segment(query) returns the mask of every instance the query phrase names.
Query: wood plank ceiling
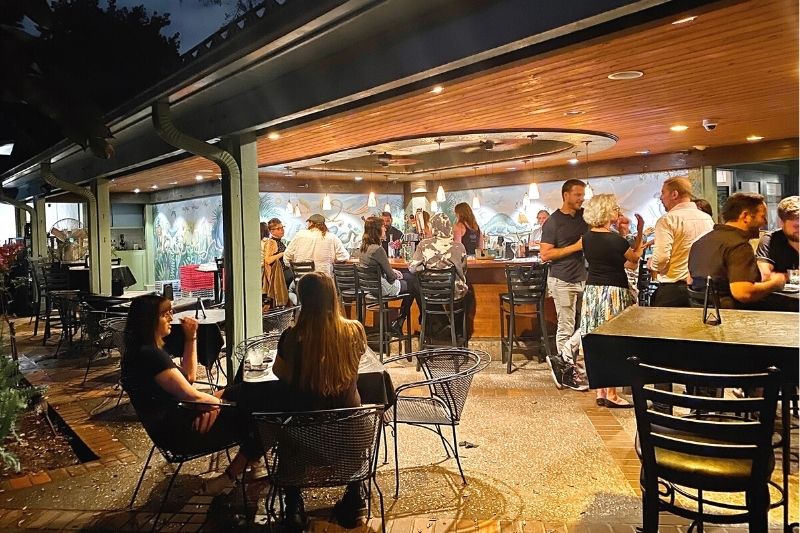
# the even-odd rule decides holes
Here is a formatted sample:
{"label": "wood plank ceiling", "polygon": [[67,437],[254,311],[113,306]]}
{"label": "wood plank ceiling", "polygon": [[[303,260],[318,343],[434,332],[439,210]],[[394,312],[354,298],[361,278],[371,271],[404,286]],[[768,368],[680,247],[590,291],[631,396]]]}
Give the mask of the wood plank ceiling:
{"label": "wood plank ceiling", "polygon": [[[630,30],[450,82],[440,95],[425,90],[278,132],[279,139],[258,138],[259,165],[287,165],[292,161],[399,137],[449,131],[515,128],[560,128],[604,131],[620,137],[615,146],[591,157],[595,161],[635,156],[638,151],[648,150],[654,154],[686,150],[695,145],[714,147],[744,144],[749,134],[762,136],[767,140],[794,138],[798,136],[798,3],[794,0],[754,0],[731,4],[703,14],[693,21],[673,26],[670,19],[637,31]],[[117,179],[114,190],[129,191],[136,187],[145,190],[154,184],[161,188],[194,184],[196,175],[214,175],[200,171],[215,169],[213,164],[196,156]],[[610,81],[606,75],[620,70],[641,70],[645,76],[631,81]],[[711,133],[700,125],[704,118],[717,119],[720,125]],[[682,133],[671,132],[669,127],[680,123],[690,127]],[[581,111],[581,115],[565,116],[571,110]],[[563,165],[560,159],[544,165]]]}

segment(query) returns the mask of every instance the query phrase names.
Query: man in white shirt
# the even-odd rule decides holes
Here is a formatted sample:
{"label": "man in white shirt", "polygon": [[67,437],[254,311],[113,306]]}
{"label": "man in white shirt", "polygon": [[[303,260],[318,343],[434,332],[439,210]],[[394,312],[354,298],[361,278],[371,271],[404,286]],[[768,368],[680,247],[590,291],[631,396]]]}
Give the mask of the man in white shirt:
{"label": "man in white shirt", "polygon": [[323,216],[319,214],[312,214],[307,221],[307,229],[298,232],[285,250],[283,260],[288,267],[294,262],[314,261],[315,271],[325,273],[332,276],[333,272],[333,263],[346,261],[350,258],[349,254],[339,238],[329,232]]}
{"label": "man in white shirt", "polygon": [[675,177],[667,180],[663,184],[660,198],[667,212],[656,222],[654,247],[649,266],[657,275],[659,286],[651,299],[651,306],[660,307],[689,307],[686,280],[688,276],[688,260],[690,248],[695,241],[713,229],[714,223],[712,217],[700,210],[692,200],[692,185],[687,177]]}

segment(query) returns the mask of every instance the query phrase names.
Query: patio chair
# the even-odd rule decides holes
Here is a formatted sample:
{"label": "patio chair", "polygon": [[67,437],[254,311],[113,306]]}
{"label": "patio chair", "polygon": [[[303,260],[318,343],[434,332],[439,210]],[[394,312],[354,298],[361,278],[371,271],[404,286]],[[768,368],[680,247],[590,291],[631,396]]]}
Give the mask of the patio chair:
{"label": "patio chair", "polygon": [[[400,385],[395,390],[396,402],[386,413],[386,422],[391,424],[394,438],[396,486],[395,497],[399,496],[398,424],[407,424],[424,428],[435,432],[441,440],[448,458],[451,451],[455,458],[463,483],[467,484],[459,457],[456,427],[460,421],[474,375],[486,367],[492,358],[486,352],[452,347],[450,348],[430,349],[394,357],[383,363],[388,364],[404,360],[409,357],[416,360],[417,367],[422,369],[425,379]],[[441,426],[450,426],[452,431],[452,443],[448,442],[441,430]]]}
{"label": "patio chair", "polygon": [[299,307],[294,307],[290,308],[273,309],[263,314],[263,332],[266,334],[280,334],[291,326],[294,320]]}
{"label": "patio chair", "polygon": [[363,310],[363,302],[364,294],[360,288],[359,281],[357,273],[356,264],[352,263],[337,263],[333,265],[334,275],[334,279],[340,303],[343,310],[347,304],[353,304],[355,318],[363,324],[364,323]]}
{"label": "patio chair", "polygon": [[[125,353],[125,338],[126,318],[122,317],[115,317],[102,319],[100,323],[102,328],[108,331],[110,337],[109,342],[109,349],[117,349],[120,355],[120,365]],[[119,395],[116,404],[118,406],[125,392],[120,379],[117,385],[119,389]]]}
{"label": "patio chair", "polygon": [[[256,428],[263,446],[270,485],[266,500],[268,523],[272,518],[280,519],[283,511],[283,505],[279,494],[289,488],[334,487],[355,483],[366,483],[368,511],[371,516],[372,485],[378,490],[382,528],[385,533],[383,494],[376,480],[377,457],[384,406],[366,405],[360,407],[301,412],[253,413]],[[276,514],[276,502],[279,508]]]}
{"label": "patio chair", "polygon": [[[48,292],[52,307],[58,311],[61,332],[54,356],[57,358],[65,339],[71,349],[74,337],[80,328],[80,321],[79,314],[81,302],[80,302],[77,291],[67,290],[60,290]],[[50,319],[48,315],[48,323],[50,323]],[[46,325],[46,333],[49,329]]]}
{"label": "patio chair", "polygon": [[83,302],[80,306],[81,336],[82,340],[88,341],[89,352],[86,369],[82,384],[85,385],[92,362],[98,355],[111,349],[116,347],[113,341],[112,332],[108,327],[107,319],[115,317],[122,318],[124,315],[112,312],[93,309]]}
{"label": "patio chair", "polygon": [[[713,374],[674,368],[664,368],[641,363],[638,358],[632,357],[627,360],[633,367],[633,393],[638,433],[636,447],[642,463],[641,476],[643,511],[643,531],[650,533],[658,531],[659,511],[665,510],[693,521],[692,526],[702,533],[703,522],[726,524],[749,522],[750,531],[766,532],[768,528],[768,509],[782,505],[787,494],[769,478],[775,465],[772,443],[780,372],[772,367],[762,373],[744,374]],[[720,398],[677,393],[657,389],[653,384],[667,382],[684,384],[688,387],[741,388],[763,387],[763,398]],[[746,494],[745,506],[709,499],[703,492]],[[655,402],[688,411],[684,416],[663,413],[653,408]],[[769,485],[781,492],[782,500],[770,505]]]}

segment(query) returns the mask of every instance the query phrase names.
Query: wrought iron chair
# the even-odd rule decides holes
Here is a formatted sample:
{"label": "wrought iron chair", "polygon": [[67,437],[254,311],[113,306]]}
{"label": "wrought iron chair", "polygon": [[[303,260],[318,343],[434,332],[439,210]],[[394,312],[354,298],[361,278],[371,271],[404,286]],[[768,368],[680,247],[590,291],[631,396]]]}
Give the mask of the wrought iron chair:
{"label": "wrought iron chair", "polygon": [[[466,315],[466,302],[465,297],[455,298],[455,285],[457,274],[455,267],[449,269],[443,270],[427,269],[417,274],[420,288],[421,314],[421,325],[419,347],[424,348],[430,345],[433,335],[428,330],[430,316],[436,316],[446,317],[449,325],[451,341],[451,346],[467,346]],[[462,335],[458,336],[455,316],[461,314]]]}
{"label": "wrought iron chair", "polygon": [[[774,368],[755,374],[714,374],[648,365],[631,356],[628,360],[633,367],[633,394],[638,432],[636,448],[642,462],[641,479],[643,506],[643,530],[648,533],[658,531],[659,511],[665,510],[693,521],[690,531],[695,527],[702,533],[703,522],[726,524],[749,522],[750,531],[768,531],[769,485],[781,492],[782,499],[771,507],[781,506],[786,495],[770,478],[775,462],[772,444],[780,372]],[[690,387],[763,387],[763,398],[720,398],[683,394],[660,390],[651,385],[665,382],[680,383]],[[703,492],[737,492],[746,494],[746,506],[711,500]],[[687,410],[685,417],[664,413],[652,408],[653,402]],[[706,507],[723,510],[739,512],[709,512]],[[694,509],[688,502],[697,503]]]}
{"label": "wrought iron chair", "polygon": [[377,333],[371,332],[367,334],[368,341],[377,342],[379,357],[382,361],[385,355],[390,355],[392,342],[398,342],[398,353],[403,343],[405,343],[405,352],[411,352],[411,320],[406,320],[408,333],[400,336],[393,334],[390,329],[389,318],[390,303],[402,301],[405,297],[409,297],[409,293],[401,293],[394,296],[384,295],[382,281],[382,272],[379,265],[372,267],[356,265],[356,278],[358,286],[364,295],[362,317],[365,317],[368,311],[378,311],[376,316],[378,329]]}
{"label": "wrought iron chair", "polygon": [[[516,317],[536,317],[540,328],[539,345],[539,359],[541,363],[544,359],[540,348],[544,348],[544,354],[549,357],[550,353],[546,323],[544,316],[545,297],[547,290],[547,280],[549,269],[549,263],[535,263],[531,265],[506,265],[505,270],[508,292],[500,294],[499,299],[500,304],[501,354],[502,361],[507,363],[507,373],[511,373],[512,365],[512,357],[514,346],[521,341],[532,340],[516,334]],[[520,306],[533,306],[533,311],[521,311]]]}
{"label": "wrought iron chair", "polygon": [[288,308],[273,309],[263,314],[263,332],[266,334],[280,334],[285,330],[289,328],[293,323],[299,308],[297,305],[296,307]]}
{"label": "wrought iron chair", "polygon": [[[41,281],[42,281],[41,287],[44,291],[45,305],[45,327],[43,337],[43,344],[44,346],[51,335],[51,327],[61,325],[61,319],[59,315],[53,316],[54,307],[52,295],[61,291],[65,291],[69,290],[68,273],[52,270],[52,265],[46,264],[40,272],[42,275]],[[35,326],[35,330],[38,323]]]}
{"label": "wrought iron chair", "polygon": [[347,304],[352,304],[355,309],[356,319],[363,324],[364,323],[363,310],[363,304],[364,294],[360,287],[356,266],[354,263],[338,263],[333,265],[334,275],[334,279],[340,303],[344,309]]}
{"label": "wrought iron chair", "polygon": [[48,293],[51,304],[58,312],[61,329],[61,333],[54,357],[58,357],[63,343],[66,338],[71,349],[74,336],[79,330],[81,325],[80,320],[80,302],[77,291],[63,290],[65,291],[51,291]]}
{"label": "wrought iron chair", "polygon": [[[100,322],[101,327],[109,333],[109,349],[116,349],[120,356],[120,365],[124,359],[126,346],[125,339],[125,331],[127,319],[123,317],[104,318]],[[125,392],[120,380],[117,385],[120,390],[116,405],[118,406]]]}
{"label": "wrought iron chair", "polygon": [[[424,373],[425,379],[400,385],[395,389],[396,401],[386,414],[386,422],[391,424],[394,440],[396,484],[395,496],[399,495],[398,424],[407,424],[428,429],[438,434],[449,458],[451,451],[456,460],[463,483],[467,483],[461,464],[459,455],[456,428],[460,421],[474,375],[486,367],[492,358],[485,352],[454,347],[426,350],[407,354]],[[441,426],[450,426],[452,430],[452,444],[442,434]],[[406,354],[388,359],[385,363],[394,363],[406,359]]]}
{"label": "wrought iron chair", "polygon": [[301,412],[253,413],[256,428],[263,446],[270,483],[266,501],[268,520],[279,517],[275,509],[277,502],[280,514],[284,511],[279,495],[288,488],[333,487],[356,483],[366,483],[369,511],[371,515],[372,485],[378,492],[383,532],[385,528],[383,494],[376,480],[377,454],[384,411],[383,406],[366,405],[361,407]]}

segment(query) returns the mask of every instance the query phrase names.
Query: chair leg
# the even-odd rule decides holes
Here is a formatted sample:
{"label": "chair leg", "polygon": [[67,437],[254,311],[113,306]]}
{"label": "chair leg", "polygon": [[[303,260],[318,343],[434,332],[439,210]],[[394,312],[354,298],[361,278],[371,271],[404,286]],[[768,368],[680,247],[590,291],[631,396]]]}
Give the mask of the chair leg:
{"label": "chair leg", "polygon": [[42,298],[40,295],[37,300],[37,304],[35,316],[34,329],[33,336],[36,336],[38,333],[39,319],[40,321],[42,302]]}
{"label": "chair leg", "polygon": [[[385,522],[384,497],[381,489],[376,480],[374,475],[369,479],[370,486],[374,485],[378,493],[379,499],[380,512],[381,520],[381,529],[382,533],[386,533]],[[370,490],[370,501],[371,499],[371,488]]]}
{"label": "chair leg", "polygon": [[510,305],[509,316],[508,342],[508,350],[506,364],[507,362],[507,374],[510,374],[512,370],[513,350],[515,338],[515,309],[513,305]]}
{"label": "chair leg", "polygon": [[642,531],[645,533],[657,533],[659,525],[659,513],[658,490],[657,483],[649,484],[645,489],[642,500],[643,510],[643,524]]}
{"label": "chair leg", "polygon": [[398,448],[398,444],[399,436],[397,430],[396,413],[396,409],[394,415],[393,428],[394,445],[395,467],[395,479],[396,483],[395,490],[395,498],[399,498],[399,484],[400,480],[399,475],[399,465]]}
{"label": "chair leg", "polygon": [[451,425],[453,437],[453,450],[454,454],[464,486],[468,484],[467,483],[460,460],[458,449],[458,445],[456,429],[455,424]]}
{"label": "chair leg", "polygon": [[[749,531],[755,533],[766,533],[768,529],[769,492],[767,486],[762,486],[754,489],[746,493],[746,499],[749,517],[748,518]],[[783,496],[788,499],[788,493]]]}
{"label": "chair leg", "polygon": [[133,508],[135,501],[137,495],[140,488],[147,469],[152,458],[153,454],[155,450],[155,446],[156,445],[152,446],[149,454],[135,489],[128,507]]}
{"label": "chair leg", "polygon": [[439,435],[446,453],[446,457],[449,459],[451,457],[447,442],[446,441],[441,431],[441,426],[437,424],[436,426],[436,430],[438,434]]}
{"label": "chair leg", "polygon": [[425,309],[421,310],[422,315],[421,322],[420,338],[419,343],[419,349],[423,351],[426,341],[426,320],[427,314]]}
{"label": "chair leg", "polygon": [[506,363],[505,338],[505,314],[503,310],[502,300],[501,300],[499,309],[500,315],[500,337],[501,347],[500,345],[501,353],[501,363]]}
{"label": "chair leg", "polygon": [[177,467],[171,478],[164,496],[159,507],[159,509],[154,519],[152,531],[155,531],[158,525],[159,519],[162,513],[172,487],[177,476],[184,462],[180,462]]}
{"label": "chair leg", "polygon": [[380,361],[383,362],[384,358],[384,321],[384,310],[383,306],[379,303],[378,310],[379,332],[379,353]]}
{"label": "chair leg", "polygon": [[451,338],[451,346],[457,347],[456,327],[454,310],[452,305],[449,310],[448,318],[450,322]]}
{"label": "chair leg", "polygon": [[384,422],[382,430],[383,437],[384,451],[384,457],[383,464],[387,464],[388,462],[388,446],[386,432],[386,425]]}
{"label": "chair leg", "polygon": [[87,365],[84,377],[82,382],[82,386],[84,386],[86,382],[90,368],[92,361],[93,357],[93,353],[90,353],[88,358]]}

